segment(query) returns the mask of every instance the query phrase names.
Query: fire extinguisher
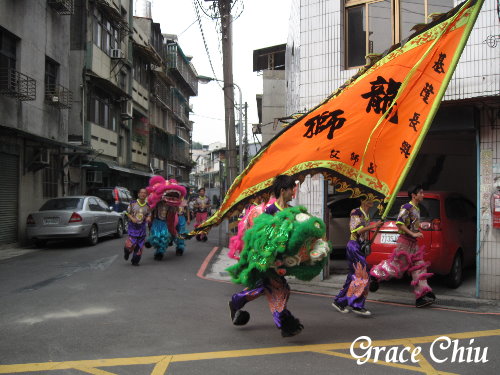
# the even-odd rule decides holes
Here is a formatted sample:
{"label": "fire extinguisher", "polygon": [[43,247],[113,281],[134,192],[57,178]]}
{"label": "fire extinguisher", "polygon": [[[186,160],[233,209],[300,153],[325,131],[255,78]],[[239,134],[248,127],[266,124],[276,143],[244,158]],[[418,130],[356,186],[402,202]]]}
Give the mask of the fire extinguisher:
{"label": "fire extinguisher", "polygon": [[495,228],[499,228],[500,230],[500,187],[497,187],[497,190],[492,194],[491,199],[491,208],[492,212],[493,226]]}

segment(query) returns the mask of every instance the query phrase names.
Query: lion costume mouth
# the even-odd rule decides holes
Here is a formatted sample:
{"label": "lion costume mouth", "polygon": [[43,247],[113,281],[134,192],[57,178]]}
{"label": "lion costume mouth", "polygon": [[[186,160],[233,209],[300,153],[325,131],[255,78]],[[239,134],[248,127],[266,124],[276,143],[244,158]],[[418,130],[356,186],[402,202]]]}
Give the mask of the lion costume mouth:
{"label": "lion costume mouth", "polygon": [[168,204],[174,206],[180,206],[180,205],[182,201],[182,196],[181,192],[175,189],[169,189],[164,192],[163,196],[163,200]]}

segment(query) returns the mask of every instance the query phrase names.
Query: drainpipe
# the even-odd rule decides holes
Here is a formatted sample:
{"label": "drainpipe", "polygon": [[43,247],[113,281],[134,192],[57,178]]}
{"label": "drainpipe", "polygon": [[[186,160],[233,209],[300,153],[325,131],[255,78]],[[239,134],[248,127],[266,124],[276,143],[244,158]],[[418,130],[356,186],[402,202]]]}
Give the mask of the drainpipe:
{"label": "drainpipe", "polygon": [[480,206],[481,206],[480,181],[481,176],[480,155],[481,155],[480,148],[480,123],[479,121],[475,123],[479,125],[476,129],[476,168],[478,176],[477,175],[476,182],[477,185],[476,190],[476,250],[476,290],[475,295],[478,299],[480,295],[480,258],[481,246],[480,235],[482,231],[480,226],[481,224],[480,215],[481,211]]}
{"label": "drainpipe", "polygon": [[[132,164],[132,143],[133,119],[128,120],[129,129],[128,136],[129,134],[127,153],[127,159],[126,163],[127,167],[131,168]],[[129,0],[129,26],[132,37],[133,37],[133,0]],[[128,53],[127,57],[132,66],[133,67],[133,49],[131,37],[127,35],[128,43]],[[129,72],[128,79],[129,83],[128,88],[128,94],[130,95],[130,99],[133,103],[132,93],[133,79],[133,68]],[[132,112],[132,118],[133,116],[133,110]]]}

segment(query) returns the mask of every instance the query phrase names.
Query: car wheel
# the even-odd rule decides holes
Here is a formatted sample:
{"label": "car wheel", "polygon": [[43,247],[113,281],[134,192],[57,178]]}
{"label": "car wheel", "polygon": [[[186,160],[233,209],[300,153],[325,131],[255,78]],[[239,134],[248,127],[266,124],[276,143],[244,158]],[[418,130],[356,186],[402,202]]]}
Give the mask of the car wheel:
{"label": "car wheel", "polygon": [[98,229],[96,225],[92,225],[92,226],[89,232],[88,238],[88,242],[90,246],[95,246],[98,242]]}
{"label": "car wheel", "polygon": [[118,221],[117,230],[115,236],[117,238],[121,238],[123,236],[124,228],[122,220],[120,220]]}
{"label": "car wheel", "polygon": [[46,246],[47,242],[47,240],[36,239],[34,242],[36,247],[40,248]]}
{"label": "car wheel", "polygon": [[454,289],[461,285],[463,278],[463,265],[462,256],[460,251],[457,251],[457,252],[452,263],[451,269],[449,274],[447,276],[447,286]]}

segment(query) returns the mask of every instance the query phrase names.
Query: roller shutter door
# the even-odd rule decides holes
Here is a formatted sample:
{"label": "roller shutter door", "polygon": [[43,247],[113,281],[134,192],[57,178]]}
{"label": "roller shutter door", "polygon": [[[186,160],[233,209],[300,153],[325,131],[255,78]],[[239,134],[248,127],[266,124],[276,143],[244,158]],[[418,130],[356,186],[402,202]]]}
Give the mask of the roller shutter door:
{"label": "roller shutter door", "polygon": [[0,164],[2,171],[0,181],[0,245],[5,244],[13,243],[18,241],[18,164],[18,156],[4,153],[0,153]]}

